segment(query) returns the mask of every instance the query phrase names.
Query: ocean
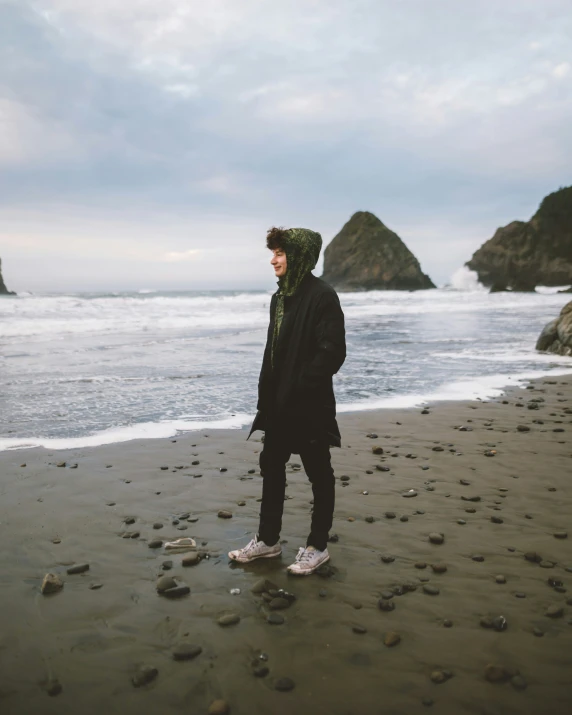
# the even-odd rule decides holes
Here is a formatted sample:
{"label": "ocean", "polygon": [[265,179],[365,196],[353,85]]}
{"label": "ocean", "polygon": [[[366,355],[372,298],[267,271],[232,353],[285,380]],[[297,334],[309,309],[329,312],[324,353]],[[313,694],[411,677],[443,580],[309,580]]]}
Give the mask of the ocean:
{"label": "ocean", "polygon": [[[212,291],[164,292],[142,291],[134,293],[25,294],[0,299],[0,450],[39,446],[54,449],[99,445],[138,438],[171,437],[182,431],[210,428],[246,428],[256,412],[257,384],[268,322],[271,291]],[[347,360],[334,380],[339,412],[420,405],[438,400],[485,399],[500,395],[504,387],[532,377],[572,373],[572,359],[535,352],[534,346],[541,330],[572,297],[547,288],[535,293],[490,293],[467,280],[466,285],[417,292],[385,291],[339,294],[346,319]]]}

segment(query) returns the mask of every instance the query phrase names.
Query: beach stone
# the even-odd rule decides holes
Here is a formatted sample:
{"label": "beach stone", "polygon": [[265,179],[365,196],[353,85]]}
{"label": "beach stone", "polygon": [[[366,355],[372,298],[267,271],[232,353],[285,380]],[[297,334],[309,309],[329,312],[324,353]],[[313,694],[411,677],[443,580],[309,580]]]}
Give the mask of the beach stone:
{"label": "beach stone", "polygon": [[430,678],[433,683],[439,684],[444,683],[448,679],[446,674],[444,671],[436,670],[431,673]]}
{"label": "beach stone", "polygon": [[532,633],[537,637],[543,637],[544,635],[544,631],[537,627],[534,627]]}
{"label": "beach stone", "polygon": [[385,563],[391,563],[395,561],[395,557],[391,555],[382,555],[381,557],[381,561]]}
{"label": "beach stone", "polygon": [[59,537],[55,537],[52,539],[52,543],[57,545],[61,543],[61,539]]}
{"label": "beach stone", "polygon": [[218,517],[224,519],[229,519],[233,516],[231,512],[226,510],[220,510],[218,513]]}
{"label": "beach stone", "polygon": [[464,501],[475,502],[479,502],[481,501],[481,497],[477,495],[473,496],[466,496],[462,495],[460,499]]}
{"label": "beach stone", "polygon": [[434,544],[442,544],[444,541],[444,536],[442,533],[436,532],[431,532],[429,535],[429,541]]}
{"label": "beach stone", "polygon": [[457,519],[457,524],[462,525],[466,525],[466,520],[462,519]]}
{"label": "beach stone", "polygon": [[490,519],[492,523],[502,524],[504,521],[501,517],[495,516],[494,515],[490,517]]}
{"label": "beach stone", "polygon": [[275,625],[280,625],[284,623],[285,621],[285,617],[280,614],[275,612],[270,614],[269,614],[266,620],[268,624]]}
{"label": "beach stone", "polygon": [[228,715],[230,712],[230,707],[227,702],[221,699],[219,699],[212,702],[209,707],[208,711],[208,715]]}
{"label": "beach stone", "polygon": [[281,597],[275,597],[270,601],[268,605],[270,609],[275,610],[282,610],[287,608],[291,605],[289,600],[285,598]]}
{"label": "beach stone", "polygon": [[431,595],[438,595],[441,593],[440,592],[439,588],[433,585],[429,584],[424,584],[423,586],[423,590],[426,594]]}
{"label": "beach stone", "polygon": [[417,497],[418,493],[416,490],[412,489],[410,489],[410,490],[402,494],[402,497],[407,498]]}
{"label": "beach stone", "polygon": [[453,622],[449,619],[444,619],[443,622],[443,626],[447,628],[449,628],[453,626]]}
{"label": "beach stone", "polygon": [[478,554],[476,554],[471,556],[471,559],[476,562],[482,562],[485,560],[483,556]]}
{"label": "beach stone", "polygon": [[369,433],[371,434],[367,434],[366,436],[371,439],[377,439],[378,437],[378,435],[374,433]]}
{"label": "beach stone", "polygon": [[144,665],[139,668],[137,673],[132,677],[132,684],[136,687],[141,687],[146,685],[150,683],[155,680],[158,675],[158,669],[152,666]]}
{"label": "beach stone", "polygon": [[199,563],[201,559],[198,552],[194,552],[185,556],[182,560],[182,566],[187,567],[195,565]]}
{"label": "beach stone", "polygon": [[542,568],[553,568],[555,565],[555,563],[551,561],[547,560],[542,560],[541,562],[540,560],[539,566]]}
{"label": "beach stone", "polygon": [[373,446],[372,449],[373,454],[378,455],[380,455],[384,453],[384,451],[382,447],[380,446]]}
{"label": "beach stone", "polygon": [[526,598],[526,594],[523,592],[515,592],[515,597],[518,598],[522,599]]}
{"label": "beach stone", "polygon": [[467,513],[473,514],[476,513],[476,509],[474,508],[466,508],[465,511]]}
{"label": "beach stone", "polygon": [[128,525],[134,524],[136,522],[136,518],[134,517],[126,517],[124,521],[125,524]]}
{"label": "beach stone", "polygon": [[376,470],[385,472],[389,472],[391,468],[385,465],[376,465]]}
{"label": "beach stone", "polygon": [[355,520],[355,518],[350,516],[351,517],[348,517],[347,521],[350,522],[354,522]]}
{"label": "beach stone", "polygon": [[416,562],[414,565],[415,568],[420,569],[425,569],[427,566],[428,565],[424,562]]}
{"label": "beach stone", "polygon": [[565,539],[568,537],[568,533],[565,531],[558,531],[553,534],[554,537],[558,539]]}
{"label": "beach stone", "polygon": [[504,616],[498,616],[492,619],[492,627],[497,631],[501,631],[506,630],[508,625],[506,620]]}
{"label": "beach stone", "polygon": [[388,519],[392,519],[396,518],[396,516],[395,512],[389,511],[388,511],[384,513],[384,516]]}
{"label": "beach stone", "polygon": [[190,594],[190,589],[187,585],[181,584],[161,592],[165,597],[172,598],[178,598]]}
{"label": "beach stone", "polygon": [[58,695],[63,691],[63,687],[57,678],[50,678],[44,685],[44,689],[49,696],[54,697]]}
{"label": "beach stone", "polygon": [[85,572],[89,570],[89,564],[85,563],[81,564],[77,564],[70,567],[65,571],[69,575],[80,574]]}
{"label": "beach stone", "polygon": [[152,549],[160,548],[163,544],[163,541],[159,539],[152,539],[152,540],[148,542],[148,547]]}
{"label": "beach stone", "polygon": [[158,530],[163,528],[163,524],[159,522],[157,522],[153,524],[153,529]]}
{"label": "beach stone", "polygon": [[61,461],[57,463],[56,466],[60,468],[66,467],[66,463],[65,461]]}
{"label": "beach stone", "polygon": [[229,613],[231,614],[226,614],[220,617],[217,621],[219,625],[224,626],[228,626],[236,624],[240,621],[240,616],[235,613]]}
{"label": "beach stone", "polygon": [[431,564],[432,571],[436,573],[443,573],[447,572],[447,567],[445,564],[441,563]]}
{"label": "beach stone", "polygon": [[395,604],[393,600],[383,599],[385,598],[380,598],[378,601],[378,608],[383,611],[388,612],[393,611],[395,608]]}
{"label": "beach stone", "polygon": [[257,580],[251,588],[251,592],[255,594],[260,594],[264,592],[268,592],[268,591],[273,589],[277,589],[277,586],[272,582],[267,579],[262,578]]}
{"label": "beach stone", "polygon": [[384,599],[389,599],[393,598],[394,595],[393,591],[385,590],[381,592],[380,597]]}
{"label": "beach stone", "polygon": [[444,451],[444,448],[440,446],[436,446],[432,448],[432,451],[440,452]]}
{"label": "beach stone", "polygon": [[497,575],[495,578],[496,583],[499,584],[505,584],[506,582],[506,577],[503,575]]}
{"label": "beach stone", "polygon": [[551,605],[545,612],[545,616],[552,618],[558,618],[564,616],[564,610],[562,606],[556,605]]}
{"label": "beach stone", "polygon": [[479,622],[481,626],[481,627],[489,629],[493,628],[493,622],[491,618],[489,617],[482,617]]}
{"label": "beach stone", "polygon": [[283,677],[276,680],[274,684],[274,688],[279,691],[284,692],[290,691],[294,689],[295,685],[294,681],[287,677]]}
{"label": "beach stone", "polygon": [[365,517],[365,522],[369,523],[373,523],[374,521],[374,517],[372,516],[369,516]]}
{"label": "beach stone", "polygon": [[527,681],[520,675],[514,675],[511,679],[511,685],[516,689],[520,691],[525,690],[528,685]]}
{"label": "beach stone", "polygon": [[89,589],[92,590],[98,590],[103,587],[103,583],[95,582],[94,582],[89,585]]}
{"label": "beach stone", "polygon": [[352,627],[352,631],[357,634],[363,634],[367,633],[367,629],[364,627],[360,625],[355,625]]}
{"label": "beach stone", "polygon": [[262,664],[258,664],[253,667],[253,675],[256,677],[266,677],[269,673],[270,672],[268,667]]}
{"label": "beach stone", "polygon": [[41,594],[48,594],[55,593],[63,589],[64,584],[58,575],[53,573],[49,573],[44,576],[43,581],[41,585]]}
{"label": "beach stone", "polygon": [[399,633],[395,632],[389,632],[384,635],[383,641],[385,646],[392,647],[400,643],[401,637]]}
{"label": "beach stone", "polygon": [[198,656],[202,651],[202,647],[198,645],[189,643],[182,643],[175,646],[172,653],[174,659],[178,661],[191,660]]}
{"label": "beach stone", "polygon": [[497,665],[493,664],[489,664],[485,667],[484,674],[486,680],[492,683],[496,683],[505,682],[509,680],[511,676],[510,672],[502,666]]}
{"label": "beach stone", "polygon": [[542,558],[538,553],[534,552],[525,552],[524,557],[527,561],[536,563],[540,563],[542,560]]}
{"label": "beach stone", "polygon": [[409,517],[407,515],[403,515],[400,517],[400,521],[403,522],[407,522],[409,521]]}
{"label": "beach stone", "polygon": [[177,586],[177,582],[172,576],[164,575],[159,578],[156,585],[156,589],[160,594],[167,590],[173,588]]}
{"label": "beach stone", "polygon": [[323,598],[327,596],[328,594],[327,590],[323,588],[319,590],[318,595]]}

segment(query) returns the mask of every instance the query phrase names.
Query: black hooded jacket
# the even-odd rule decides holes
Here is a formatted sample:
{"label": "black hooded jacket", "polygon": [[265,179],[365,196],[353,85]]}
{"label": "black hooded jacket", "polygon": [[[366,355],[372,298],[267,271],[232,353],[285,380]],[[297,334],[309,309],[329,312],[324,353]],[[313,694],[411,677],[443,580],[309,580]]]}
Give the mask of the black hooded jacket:
{"label": "black hooded jacket", "polygon": [[272,297],[270,307],[270,321],[258,388],[258,411],[249,434],[256,430],[267,430],[271,425],[283,432],[294,453],[299,453],[299,444],[307,439],[324,438],[332,446],[341,446],[340,434],[336,419],[336,404],[331,377],[342,367],[346,356],[344,317],[337,294],[331,286],[308,272],[293,295],[284,295],[284,314],[275,346],[274,369],[271,364],[271,355],[278,290]]}

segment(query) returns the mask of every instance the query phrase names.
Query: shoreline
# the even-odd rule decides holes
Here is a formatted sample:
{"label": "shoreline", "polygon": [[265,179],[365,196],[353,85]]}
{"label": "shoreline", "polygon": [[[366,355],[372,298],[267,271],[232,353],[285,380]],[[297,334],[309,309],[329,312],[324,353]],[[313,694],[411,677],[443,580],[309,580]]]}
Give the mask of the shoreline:
{"label": "shoreline", "polygon": [[[198,422],[198,426],[191,428],[175,427],[185,422],[179,419],[163,422],[139,423],[127,426],[112,427],[93,434],[80,437],[62,438],[0,438],[0,455],[4,452],[43,449],[50,451],[61,451],[109,446],[113,444],[123,444],[141,440],[154,440],[179,438],[206,430],[215,431],[228,429],[239,432],[249,429],[255,415],[236,414],[230,417],[210,422]],[[377,398],[369,407],[367,403],[348,403],[350,408],[359,404],[364,406],[358,409],[346,409],[343,404],[338,404],[338,420],[343,415],[356,415],[367,412],[382,412],[405,409],[420,409],[438,404],[454,404],[470,401],[489,401],[504,395],[508,389],[525,389],[522,383],[553,377],[565,377],[572,374],[572,366],[568,369],[558,367],[546,372],[534,371],[512,375],[495,375],[469,379],[465,381],[456,381],[440,386],[426,395],[402,395],[384,398]],[[478,383],[483,396],[459,397],[450,397],[447,393],[454,392],[462,385],[465,391],[473,390]],[[241,427],[221,427],[221,423],[236,423],[241,421]],[[162,433],[158,435],[140,436],[151,429]],[[115,437],[109,441],[105,440],[111,435]]]}
{"label": "shoreline", "polygon": [[[4,546],[0,558],[0,707],[7,715],[95,713],[105,707],[119,713],[206,713],[212,700],[226,699],[233,715],[257,713],[347,715],[407,714],[428,709],[443,714],[531,715],[568,713],[572,707],[569,667],[572,638],[572,534],[564,539],[572,511],[571,465],[572,375],[545,376],[508,388],[491,400],[437,402],[419,407],[339,413],[342,447],[331,451],[336,477],[336,506],[329,564],[324,574],[299,579],[285,573],[309,530],[311,488],[296,455],[290,458],[282,537],[283,556],[243,566],[228,563],[227,551],[247,542],[257,527],[262,481],[258,473],[259,432],[246,441],[245,430],[210,430],[64,451],[36,448],[0,452],[0,520]],[[296,595],[280,626],[267,623],[268,603],[250,590],[261,577]],[[182,566],[185,555],[148,547],[152,539],[169,540],[183,536],[195,538],[199,552],[194,566]],[[157,594],[155,585],[160,574],[174,575],[191,593],[173,601]],[[39,585],[47,572],[58,573],[65,585],[59,593],[42,596]],[[158,669],[156,679],[136,689],[130,679],[144,663]],[[191,661],[174,661],[173,650],[182,644],[197,644],[203,651]],[[266,677],[254,677],[252,663],[262,651],[268,656]],[[498,631],[481,624],[503,615],[509,627]],[[219,616],[233,612],[241,618],[235,625],[219,626]],[[284,676],[294,681],[295,689],[283,693],[275,687]],[[68,566],[88,562],[86,573],[68,575]],[[392,611],[379,610],[379,599],[396,603]],[[442,545],[428,541],[433,531],[445,535]],[[62,692],[50,698],[47,691],[56,679]],[[496,673],[504,682],[489,682],[484,674]],[[390,632],[398,634],[401,642],[388,646]],[[220,510],[230,511],[232,518],[218,517]]]}

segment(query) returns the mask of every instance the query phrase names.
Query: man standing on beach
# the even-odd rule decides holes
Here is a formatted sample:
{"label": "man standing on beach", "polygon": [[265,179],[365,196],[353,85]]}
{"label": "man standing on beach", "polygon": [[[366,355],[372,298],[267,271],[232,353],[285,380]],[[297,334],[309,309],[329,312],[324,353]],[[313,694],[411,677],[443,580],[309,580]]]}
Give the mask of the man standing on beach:
{"label": "man standing on beach", "polygon": [[281,553],[280,538],[286,482],[286,464],[292,453],[299,454],[312,488],[314,499],[310,533],[304,547],[300,547],[294,563],[288,567],[289,573],[308,576],[329,559],[327,543],[332,524],[335,498],[334,475],[330,458],[330,446],[341,446],[340,434],[336,420],[336,406],[331,377],[341,368],[346,356],[344,317],[337,294],[332,287],[311,273],[318,260],[322,244],[321,234],[302,228],[283,229],[271,228],[267,235],[267,246],[272,252],[271,264],[278,279],[278,290],[272,297],[270,307],[270,321],[259,382],[257,412],[249,436],[256,430],[265,431],[264,446],[260,456],[260,469],[263,480],[262,500],[258,533],[245,547],[228,553],[232,560],[245,563],[261,558],[278,557]]}

